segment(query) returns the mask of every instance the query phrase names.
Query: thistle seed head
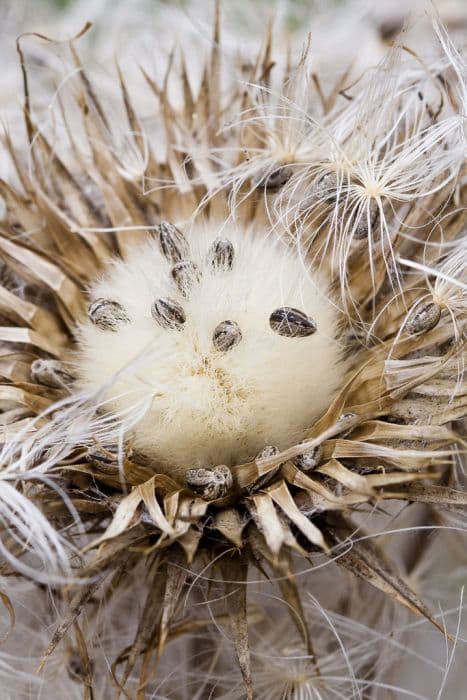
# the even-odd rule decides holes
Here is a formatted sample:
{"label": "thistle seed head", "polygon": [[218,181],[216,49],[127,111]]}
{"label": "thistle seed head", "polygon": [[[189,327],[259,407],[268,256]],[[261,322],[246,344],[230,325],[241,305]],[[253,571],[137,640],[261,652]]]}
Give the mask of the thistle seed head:
{"label": "thistle seed head", "polygon": [[159,225],[159,239],[161,250],[164,256],[170,263],[174,264],[188,257],[189,251],[189,246],[182,232],[171,223],[163,221]]}
{"label": "thistle seed head", "polygon": [[103,298],[99,298],[90,304],[88,311],[88,316],[92,323],[101,329],[116,332],[122,324],[130,323],[130,320],[123,306],[118,302]]}
{"label": "thistle seed head", "polygon": [[231,470],[225,465],[219,465],[212,469],[196,468],[187,470],[185,477],[186,485],[193,491],[206,500],[214,500],[225,497],[231,489],[233,482]]}
{"label": "thistle seed head", "polygon": [[226,352],[232,349],[239,344],[242,338],[242,334],[239,325],[233,321],[227,320],[220,323],[215,329],[213,335],[213,344],[216,350],[223,352]]}
{"label": "thistle seed head", "polygon": [[269,322],[271,329],[282,336],[289,337],[306,337],[315,333],[317,329],[315,322],[303,312],[298,309],[291,307],[282,307],[277,309],[270,315]]}
{"label": "thistle seed head", "polygon": [[184,311],[180,304],[168,297],[158,299],[152,304],[151,311],[152,316],[162,328],[171,329],[181,329],[186,320],[186,316]]}

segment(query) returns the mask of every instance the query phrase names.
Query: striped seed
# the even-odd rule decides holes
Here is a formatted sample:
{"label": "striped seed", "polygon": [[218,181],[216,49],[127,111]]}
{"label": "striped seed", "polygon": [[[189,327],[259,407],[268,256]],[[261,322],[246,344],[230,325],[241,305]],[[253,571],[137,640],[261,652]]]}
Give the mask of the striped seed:
{"label": "striped seed", "polygon": [[317,329],[315,322],[303,312],[293,307],[282,307],[277,309],[270,315],[269,322],[271,329],[280,335],[286,337],[306,337],[315,333]]}
{"label": "striped seed", "polygon": [[102,298],[99,298],[90,304],[88,308],[88,316],[92,323],[101,329],[116,332],[121,325],[131,322],[123,306],[118,302]]}
{"label": "striped seed", "polygon": [[153,302],[151,309],[151,313],[153,317],[162,328],[171,329],[180,329],[186,321],[186,316],[184,311],[180,304],[168,297],[160,298]]}

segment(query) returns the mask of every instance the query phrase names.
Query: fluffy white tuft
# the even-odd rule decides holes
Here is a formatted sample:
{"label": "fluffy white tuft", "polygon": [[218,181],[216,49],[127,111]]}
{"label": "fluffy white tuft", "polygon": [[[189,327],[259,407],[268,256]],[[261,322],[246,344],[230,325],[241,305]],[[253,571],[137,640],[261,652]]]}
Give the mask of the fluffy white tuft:
{"label": "fluffy white tuft", "polygon": [[[193,287],[187,299],[179,290],[170,275],[171,264],[162,254],[157,236],[131,251],[126,261],[115,259],[104,278],[91,290],[90,301],[101,298],[119,302],[131,321],[119,325],[117,331],[103,330],[88,320],[79,327],[80,352],[77,359],[78,371],[83,387],[88,390],[110,382],[107,392],[110,407],[119,414],[145,404],[149,407],[133,429],[132,446],[156,461],[158,467],[177,476],[191,466],[225,464],[253,458],[264,445],[273,444],[282,449],[300,440],[312,422],[326,407],[342,380],[344,368],[338,334],[338,311],[330,300],[326,280],[303,266],[303,261],[282,241],[271,235],[251,229],[240,232],[232,226],[215,227],[198,225],[189,233],[190,256],[201,272],[201,282]],[[270,313],[284,306],[299,308],[315,321],[318,331],[307,337],[284,337],[273,331],[269,323]],[[156,299],[170,297],[183,307],[187,319],[181,329],[162,328],[151,315],[151,306]],[[213,344],[213,330],[225,320],[236,322],[241,330],[242,340],[227,352],[216,350]],[[214,269],[208,251],[217,237],[230,239],[234,249],[233,269]]]}

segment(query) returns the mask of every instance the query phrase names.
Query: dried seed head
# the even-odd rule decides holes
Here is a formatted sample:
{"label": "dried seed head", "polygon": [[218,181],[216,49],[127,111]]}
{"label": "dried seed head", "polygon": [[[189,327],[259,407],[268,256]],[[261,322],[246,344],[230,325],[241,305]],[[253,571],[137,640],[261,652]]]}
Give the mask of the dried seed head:
{"label": "dried seed head", "polygon": [[103,330],[117,331],[122,324],[129,323],[130,320],[123,306],[118,302],[103,298],[99,298],[90,304],[88,311],[88,315],[92,323]]}
{"label": "dried seed head", "polygon": [[232,487],[233,480],[231,470],[225,465],[220,465],[212,469],[195,468],[187,470],[185,477],[187,486],[206,500],[214,500],[226,496]]}
{"label": "dried seed head", "polygon": [[34,382],[54,388],[64,389],[74,381],[74,377],[61,361],[48,359],[37,359],[31,363],[31,376]]}
{"label": "dried seed head", "polygon": [[158,227],[159,231],[159,241],[162,252],[166,259],[173,264],[178,262],[185,258],[187,258],[189,253],[189,247],[187,242],[181,231],[169,222],[161,222]]}
{"label": "dried seed head", "polygon": [[161,327],[169,329],[180,329],[186,321],[185,313],[181,305],[169,297],[165,297],[156,300],[151,307],[151,313],[153,317]]}
{"label": "dried seed head", "polygon": [[[255,481],[244,488],[244,493],[251,494],[259,490],[271,482],[278,473],[280,471],[281,465],[279,465],[260,477]],[[277,447],[268,445],[258,452],[254,460],[259,460],[268,458],[277,455],[280,451]]]}
{"label": "dried seed head", "polygon": [[439,322],[441,315],[441,307],[433,302],[428,302],[413,309],[409,316],[405,325],[406,331],[411,335],[427,332],[435,327]]}
{"label": "dried seed head", "polygon": [[270,315],[269,322],[271,329],[282,336],[289,337],[306,337],[315,333],[317,329],[315,322],[303,312],[295,308],[289,307],[282,307],[277,309]]}
{"label": "dried seed head", "polygon": [[224,352],[229,351],[238,344],[239,344],[242,338],[242,334],[239,325],[233,321],[227,320],[220,323],[215,329],[213,335],[213,344],[216,350]]}
{"label": "dried seed head", "polygon": [[283,187],[293,174],[292,168],[289,166],[282,166],[277,168],[276,168],[271,172],[265,174],[261,173],[253,179],[253,183],[256,188],[263,188],[270,192],[276,191]]}
{"label": "dried seed head", "polygon": [[231,270],[233,266],[234,254],[234,248],[232,243],[228,239],[222,238],[218,238],[213,243],[209,252],[209,258],[213,267],[213,268],[223,270]]}
{"label": "dried seed head", "polygon": [[320,445],[317,446],[297,456],[293,461],[296,467],[305,472],[309,471],[317,467],[321,460],[322,456],[322,449]]}
{"label": "dried seed head", "polygon": [[188,297],[193,285],[200,282],[201,278],[201,272],[198,266],[190,260],[183,260],[176,263],[171,270],[171,275],[183,297]]}

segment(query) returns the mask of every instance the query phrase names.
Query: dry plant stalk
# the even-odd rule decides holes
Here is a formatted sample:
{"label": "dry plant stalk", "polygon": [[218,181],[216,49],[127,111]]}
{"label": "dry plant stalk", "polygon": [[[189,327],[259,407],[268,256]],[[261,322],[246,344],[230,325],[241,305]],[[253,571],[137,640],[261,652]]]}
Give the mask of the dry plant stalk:
{"label": "dry plant stalk", "polygon": [[[427,526],[449,509],[459,512],[467,503],[456,463],[465,448],[466,384],[464,376],[467,276],[465,156],[466,65],[441,26],[434,26],[443,55],[432,67],[396,43],[376,71],[349,85],[346,71],[325,97],[318,77],[309,71],[310,47],[278,78],[274,73],[272,32],[244,76],[226,89],[221,78],[222,49],[217,8],[212,46],[198,89],[192,87],[181,59],[182,107],[172,104],[167,86],[177,63],[171,59],[163,86],[144,74],[157,103],[166,146],[164,157],[157,156],[136,111],[124,74],[120,74],[121,94],[138,167],[129,168],[114,141],[111,118],[78,57],[74,40],[68,45],[77,70],[73,85],[73,104],[60,105],[67,134],[66,157],[36,123],[28,71],[18,42],[24,85],[24,115],[29,141],[28,165],[19,146],[6,139],[17,182],[0,182],[6,213],[0,232],[1,281],[2,469],[0,476],[4,576],[21,576],[52,587],[67,601],[68,613],[57,626],[39,667],[45,669],[61,640],[75,633],[73,664],[86,698],[95,697],[91,652],[80,622],[87,607],[110,605],[131,570],[144,562],[146,586],[134,640],[114,658],[108,682],[117,697],[146,698],[168,642],[210,624],[182,605],[183,596],[197,574],[208,567],[214,579],[224,581],[225,610],[217,615],[216,624],[229,627],[248,699],[254,695],[247,634],[256,614],[248,605],[248,574],[251,568],[277,579],[307,655],[296,673],[310,673],[318,697],[327,697],[327,682],[313,647],[313,629],[307,629],[294,570],[297,561],[320,562],[328,558],[449,635],[383,549],[360,534],[354,543],[355,516],[373,509],[383,515],[389,501],[426,504]],[[155,247],[173,287],[173,297],[159,296],[145,309],[145,321],[178,343],[188,322],[190,299],[207,276],[205,265],[233,273],[239,248],[267,229],[268,236],[260,245],[275,247],[279,238],[305,279],[316,274],[326,281],[338,321],[339,352],[329,360],[336,379],[320,397],[326,407],[303,428],[313,396],[298,392],[302,410],[291,427],[236,460],[230,442],[225,464],[197,460],[191,465],[186,457],[196,442],[186,425],[179,428],[179,441],[190,435],[179,463],[158,461],[159,437],[152,453],[137,430],[151,406],[108,403],[109,385],[75,380],[82,372],[80,353],[91,332],[106,345],[99,358],[102,380],[115,346],[124,341],[126,363],[142,349],[131,337],[132,309],[122,300],[91,294],[113,256],[120,257],[120,277],[135,255]],[[278,336],[283,347],[306,348],[322,327],[305,309],[287,300],[270,307],[264,332],[265,346]],[[226,317],[214,328],[211,352],[230,358],[248,342],[241,321]],[[208,258],[191,259],[183,246],[199,241],[198,223],[216,235]],[[281,697],[298,698],[292,685]],[[235,227],[234,243],[222,233]],[[214,436],[208,454],[218,454]],[[8,596],[1,598],[13,618]],[[80,137],[70,125],[79,120]],[[287,397],[276,390],[277,405]],[[136,689],[127,685],[136,672]],[[314,372],[312,357],[304,371]]]}

